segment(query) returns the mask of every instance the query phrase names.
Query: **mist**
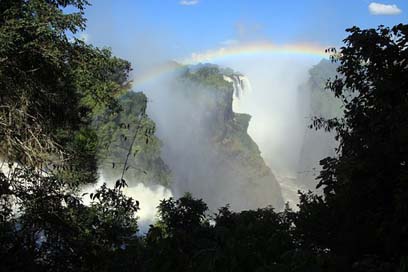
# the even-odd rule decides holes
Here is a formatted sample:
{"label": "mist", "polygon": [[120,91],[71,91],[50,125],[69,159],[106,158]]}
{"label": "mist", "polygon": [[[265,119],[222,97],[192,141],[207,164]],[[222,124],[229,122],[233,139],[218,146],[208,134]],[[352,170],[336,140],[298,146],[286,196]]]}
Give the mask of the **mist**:
{"label": "mist", "polygon": [[[157,135],[163,142],[162,157],[169,166],[173,173],[172,193],[179,197],[187,192],[191,193],[196,197],[203,198],[213,211],[228,204],[235,210],[257,208],[272,205],[281,208],[280,198],[276,196],[280,191],[280,187],[265,180],[255,180],[250,184],[246,181],[249,173],[245,173],[240,166],[240,161],[233,158],[215,146],[214,139],[223,127],[225,115],[232,114],[232,94],[223,94],[219,91],[206,88],[190,81],[181,83],[177,82],[177,75],[152,85],[147,94],[151,101],[148,107],[148,113],[157,124]],[[226,104],[225,109],[218,104]]]}

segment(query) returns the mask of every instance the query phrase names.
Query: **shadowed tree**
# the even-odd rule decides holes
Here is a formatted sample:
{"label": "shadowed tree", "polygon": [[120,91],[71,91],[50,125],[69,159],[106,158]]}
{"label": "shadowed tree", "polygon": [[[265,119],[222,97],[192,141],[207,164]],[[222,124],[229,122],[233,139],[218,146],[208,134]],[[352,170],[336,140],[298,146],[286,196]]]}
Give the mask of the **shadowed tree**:
{"label": "shadowed tree", "polygon": [[357,271],[395,271],[397,267],[406,265],[406,258],[408,250],[408,221],[406,215],[408,211],[408,136],[408,25],[401,24],[391,28],[381,26],[376,29],[362,30],[356,27],[347,30],[351,34],[344,40],[345,44],[332,58],[339,63],[338,71],[340,76],[328,82],[328,88],[344,103],[344,117],[326,120],[316,118],[313,122],[313,127],[334,131],[339,142],[338,156],[326,158],[321,161],[323,169],[320,174],[318,186],[324,189],[324,197],[309,195],[302,195],[297,225],[305,243],[317,250],[329,250],[346,267],[341,269]]}

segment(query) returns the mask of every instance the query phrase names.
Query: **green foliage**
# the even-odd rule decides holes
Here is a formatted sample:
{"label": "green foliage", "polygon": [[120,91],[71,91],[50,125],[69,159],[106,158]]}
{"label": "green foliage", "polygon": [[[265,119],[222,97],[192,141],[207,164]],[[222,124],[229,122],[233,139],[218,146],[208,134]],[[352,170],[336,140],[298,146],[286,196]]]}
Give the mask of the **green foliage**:
{"label": "green foliage", "polygon": [[[93,113],[105,107],[113,109],[117,107],[115,97],[127,88],[127,76],[130,70],[130,64],[126,61],[111,56],[110,50],[96,48],[70,36],[84,29],[83,9],[88,1],[53,1],[32,0],[28,1],[2,1],[0,5],[0,41],[2,45],[0,49],[0,136],[0,154],[3,160],[39,168],[47,167],[64,172],[75,167],[76,172],[83,170],[89,183],[95,180],[88,174],[95,171],[95,163],[77,164],[78,160],[86,161],[92,160],[92,154],[83,150],[74,142],[80,129],[86,128],[92,119]],[[65,14],[63,7],[71,6],[77,12]]]}
{"label": "green foliage", "polygon": [[195,69],[187,69],[185,73],[184,73],[182,77],[187,80],[193,81],[193,82],[201,84],[206,87],[212,89],[216,90],[225,91],[230,89],[230,83],[225,81],[223,77],[223,72],[217,65],[200,65]]}

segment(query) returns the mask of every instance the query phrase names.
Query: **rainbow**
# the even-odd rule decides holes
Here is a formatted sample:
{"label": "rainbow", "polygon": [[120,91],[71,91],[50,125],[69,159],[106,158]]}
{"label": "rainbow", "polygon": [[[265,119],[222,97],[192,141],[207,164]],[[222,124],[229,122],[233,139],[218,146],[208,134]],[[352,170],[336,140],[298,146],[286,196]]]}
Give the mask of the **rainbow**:
{"label": "rainbow", "polygon": [[203,53],[193,53],[190,57],[176,61],[172,63],[167,63],[159,65],[152,69],[135,77],[133,80],[133,86],[136,87],[142,86],[149,83],[162,76],[175,71],[181,67],[175,63],[179,63],[184,65],[210,62],[217,63],[236,57],[249,57],[273,55],[284,56],[291,56],[295,55],[313,58],[319,60],[323,58],[328,59],[330,54],[326,53],[324,47],[308,44],[276,45],[269,42],[258,42],[256,43],[250,43],[220,48],[215,50],[210,50]]}

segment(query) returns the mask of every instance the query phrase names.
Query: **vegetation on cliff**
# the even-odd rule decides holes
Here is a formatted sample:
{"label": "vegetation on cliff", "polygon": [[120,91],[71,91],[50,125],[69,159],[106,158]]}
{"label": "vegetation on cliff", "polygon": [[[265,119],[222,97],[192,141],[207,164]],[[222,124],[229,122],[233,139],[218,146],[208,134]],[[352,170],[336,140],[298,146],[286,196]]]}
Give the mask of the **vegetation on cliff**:
{"label": "vegetation on cliff", "polygon": [[107,179],[110,180],[121,177],[124,166],[125,168],[124,177],[128,182],[128,186],[137,185],[131,182],[141,182],[145,184],[159,184],[168,187],[170,182],[170,171],[161,158],[161,142],[155,135],[155,123],[146,115],[147,99],[143,93],[128,92],[120,97],[118,103],[121,109],[118,113],[112,115],[109,110],[97,116],[94,121],[100,144],[99,162],[101,174]]}
{"label": "vegetation on cliff", "polygon": [[[187,129],[178,132],[173,141],[168,143],[169,147],[167,154],[170,166],[182,192],[188,191],[205,199],[213,210],[228,203],[235,210],[263,207],[271,205],[277,209],[282,209],[284,205],[279,185],[269,167],[265,164],[257,145],[248,134],[247,130],[251,117],[247,114],[234,113],[232,108],[234,92],[233,84],[225,80],[225,76],[230,76],[236,74],[230,69],[210,64],[200,64],[185,67],[172,83],[170,95],[177,100],[175,105],[182,104],[176,109],[169,111],[166,115],[175,117],[167,121],[177,126],[184,127],[188,124]],[[181,140],[182,145],[177,147]]]}
{"label": "vegetation on cliff", "polygon": [[[259,149],[254,141],[252,140],[247,131],[251,117],[249,114],[237,113],[233,112],[232,107],[233,92],[232,83],[225,80],[224,77],[226,75],[237,74],[230,69],[208,64],[204,65],[192,66],[180,77],[191,85],[197,84],[203,86],[207,92],[211,92],[215,95],[215,99],[210,101],[216,104],[214,107],[209,106],[209,109],[214,111],[216,118],[212,119],[208,121],[208,126],[212,126],[210,130],[215,142],[221,144],[227,150],[233,153],[245,153],[255,159],[258,158],[262,160]],[[209,101],[209,98],[203,101]],[[192,87],[193,90],[197,88]]]}

